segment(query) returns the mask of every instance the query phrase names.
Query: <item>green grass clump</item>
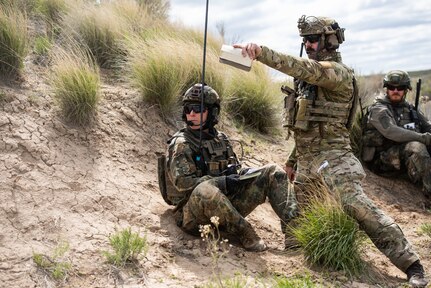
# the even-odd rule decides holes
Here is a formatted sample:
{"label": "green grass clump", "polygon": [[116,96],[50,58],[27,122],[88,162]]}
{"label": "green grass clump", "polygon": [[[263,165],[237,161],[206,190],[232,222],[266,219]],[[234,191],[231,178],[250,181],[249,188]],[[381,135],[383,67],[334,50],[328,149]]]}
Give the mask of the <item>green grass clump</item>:
{"label": "green grass clump", "polygon": [[[345,213],[337,200],[330,193],[326,186],[312,183],[315,193],[323,196],[314,198],[309,200],[309,204],[301,211],[301,215],[295,220],[295,225],[290,227],[295,237],[300,244],[306,259],[310,264],[320,266],[326,269],[335,270],[341,270],[350,276],[358,276],[363,270],[364,264],[360,257],[361,248],[365,241],[365,236],[359,229],[357,222],[351,217]],[[324,189],[322,192],[316,189]]]}
{"label": "green grass clump", "polygon": [[258,65],[258,63],[254,63],[253,69],[248,73],[237,70],[233,71],[230,83],[227,88],[227,96],[224,105],[228,113],[232,115],[239,123],[263,133],[269,133],[281,123],[279,118],[280,110],[277,108],[281,106],[282,98],[279,91],[279,87],[276,87],[271,81],[267,72],[262,65]]}
{"label": "green grass clump", "polygon": [[35,38],[34,47],[34,52],[39,56],[45,56],[48,54],[52,47],[52,42],[47,37],[43,36],[39,36]]}
{"label": "green grass clump", "polygon": [[420,232],[431,238],[431,223],[425,223],[420,226]]}
{"label": "green grass clump", "polygon": [[58,33],[60,29],[60,24],[64,16],[69,9],[66,0],[38,0],[37,11],[42,14],[45,20],[47,27],[47,32],[48,36],[52,39]]}
{"label": "green grass clump", "polygon": [[61,259],[65,253],[69,248],[68,243],[62,243],[55,249],[52,257],[47,256],[39,253],[33,253],[32,257],[34,262],[38,268],[44,271],[47,275],[55,280],[61,280],[66,278],[72,268],[72,264],[68,261],[61,261]]}
{"label": "green grass clump", "polygon": [[[167,39],[163,38],[145,41],[140,38],[136,38],[131,41],[131,51],[129,60],[131,68],[131,78],[134,84],[139,90],[144,101],[151,104],[155,104],[159,106],[162,116],[167,117],[173,114],[178,108],[178,104],[181,99],[182,94],[192,85],[201,81],[202,57],[202,48],[198,43],[182,40],[175,38]],[[206,83],[217,91],[221,97],[223,89],[223,78],[220,70],[216,68],[215,63],[219,61],[214,53],[208,52],[207,56]]]}
{"label": "green grass clump", "polygon": [[6,5],[4,6],[0,6],[0,75],[7,77],[12,77],[20,75],[24,66],[23,62],[28,50],[28,42],[27,19],[24,14],[17,9]]}
{"label": "green grass clump", "polygon": [[294,234],[304,251],[307,260],[312,264],[316,264],[325,268],[344,271],[351,275],[358,275],[362,270],[363,265],[359,253],[359,247],[360,239],[357,225],[354,219],[344,213],[342,210],[335,207],[328,207],[324,204],[319,203],[315,203],[310,208],[306,209],[298,221],[300,225],[294,229]]}
{"label": "green grass clump", "polygon": [[73,29],[72,33],[78,41],[88,47],[95,59],[98,65],[103,68],[119,68],[125,59],[126,52],[123,45],[128,30],[128,26],[124,18],[119,16],[110,5],[90,6],[86,5],[79,8],[68,16],[65,20],[65,26]]}
{"label": "green grass clump", "polygon": [[105,257],[106,257],[108,262],[116,266],[121,267],[125,266],[126,264],[137,260],[137,258],[141,253],[146,254],[148,250],[148,244],[146,236],[140,237],[138,233],[132,233],[131,228],[129,227],[109,237],[110,244],[114,250],[114,253],[104,252]]}
{"label": "green grass clump", "polygon": [[230,278],[226,278],[220,281],[218,280],[214,280],[207,283],[200,287],[205,288],[239,288],[248,287],[247,284],[247,280],[244,276],[240,275]]}
{"label": "green grass clump", "polygon": [[1,7],[15,8],[24,13],[30,13],[36,5],[38,0],[0,0],[0,7],[3,6]]}
{"label": "green grass clump", "polygon": [[272,288],[309,288],[322,287],[324,286],[317,285],[312,281],[311,277],[307,274],[305,275],[296,275],[293,277],[287,277],[281,276],[275,277],[274,282],[275,280],[275,285],[272,286]]}
{"label": "green grass clump", "polygon": [[58,48],[54,54],[54,58],[53,72],[51,78],[55,96],[66,119],[71,122],[80,125],[87,125],[96,111],[96,107],[99,101],[100,78],[98,69],[92,62],[90,57],[84,52],[75,49],[75,51],[65,51]]}

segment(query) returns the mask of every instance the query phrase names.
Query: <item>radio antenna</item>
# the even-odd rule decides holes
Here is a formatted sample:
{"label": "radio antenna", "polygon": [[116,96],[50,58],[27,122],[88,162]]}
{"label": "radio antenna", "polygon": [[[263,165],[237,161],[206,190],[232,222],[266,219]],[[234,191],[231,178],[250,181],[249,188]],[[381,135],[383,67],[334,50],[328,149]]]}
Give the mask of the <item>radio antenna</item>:
{"label": "radio antenna", "polygon": [[205,79],[205,74],[206,56],[207,36],[208,16],[208,14],[209,0],[206,0],[205,24],[204,32],[203,51],[203,61],[202,68],[201,89],[201,93],[200,98],[201,96],[201,101],[200,105],[201,107],[200,112],[201,110],[200,117],[200,131],[199,144],[199,148],[202,148],[202,136],[203,122],[202,124],[203,118],[204,100]]}

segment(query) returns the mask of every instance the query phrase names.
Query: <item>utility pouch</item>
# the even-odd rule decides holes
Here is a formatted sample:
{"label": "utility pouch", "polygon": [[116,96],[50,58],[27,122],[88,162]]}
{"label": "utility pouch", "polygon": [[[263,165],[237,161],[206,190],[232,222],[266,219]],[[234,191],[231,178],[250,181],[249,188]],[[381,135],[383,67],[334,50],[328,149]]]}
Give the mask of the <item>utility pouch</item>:
{"label": "utility pouch", "polygon": [[219,162],[207,162],[209,173],[210,176],[219,176],[220,172],[220,167]]}
{"label": "utility pouch", "polygon": [[301,130],[306,131],[309,129],[309,122],[307,118],[306,117],[307,106],[309,101],[307,99],[301,98],[303,99],[297,99],[296,104],[296,120],[294,124],[294,127]]}
{"label": "utility pouch", "polygon": [[284,101],[283,114],[282,121],[283,127],[286,127],[291,128],[294,126],[295,118],[295,94],[296,96],[295,90],[294,90],[289,87],[285,85],[281,87],[281,91],[287,95],[284,97]]}
{"label": "utility pouch", "polygon": [[292,94],[286,95],[284,98],[284,102],[283,121],[283,127],[288,127],[290,128],[294,126],[295,114],[295,95],[293,92]]}

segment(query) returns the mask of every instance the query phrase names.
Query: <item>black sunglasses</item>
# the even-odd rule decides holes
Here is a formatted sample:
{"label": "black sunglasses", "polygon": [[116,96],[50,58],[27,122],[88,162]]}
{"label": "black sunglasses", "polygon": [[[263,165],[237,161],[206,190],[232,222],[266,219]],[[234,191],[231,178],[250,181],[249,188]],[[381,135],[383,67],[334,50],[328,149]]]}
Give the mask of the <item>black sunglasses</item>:
{"label": "black sunglasses", "polygon": [[303,37],[303,42],[306,43],[307,41],[311,43],[315,43],[319,41],[321,36],[320,34],[313,34],[311,35],[307,35]]}
{"label": "black sunglasses", "polygon": [[391,85],[387,85],[387,89],[393,91],[396,89],[398,90],[396,91],[403,91],[407,89],[407,86],[405,85],[395,86]]}
{"label": "black sunglasses", "polygon": [[196,113],[201,113],[201,110],[203,114],[207,109],[207,107],[203,106],[203,110],[202,111],[201,109],[201,105],[199,104],[188,104],[184,106],[184,113],[186,114],[190,114],[193,110]]}

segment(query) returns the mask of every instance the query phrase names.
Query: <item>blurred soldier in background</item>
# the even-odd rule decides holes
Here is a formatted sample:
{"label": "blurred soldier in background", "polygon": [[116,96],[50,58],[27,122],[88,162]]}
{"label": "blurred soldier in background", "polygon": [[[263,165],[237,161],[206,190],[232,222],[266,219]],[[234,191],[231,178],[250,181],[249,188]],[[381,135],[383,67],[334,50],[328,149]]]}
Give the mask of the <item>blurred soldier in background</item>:
{"label": "blurred soldier in background", "polygon": [[[178,226],[192,234],[198,234],[200,225],[210,224],[210,218],[216,215],[219,219],[219,229],[238,237],[245,249],[252,251],[263,251],[267,249],[266,244],[257,234],[245,217],[268,198],[273,209],[280,218],[283,232],[287,223],[296,213],[296,202],[292,199],[288,201],[287,176],[282,167],[274,164],[269,164],[257,169],[245,168],[238,171],[239,162],[226,135],[216,130],[214,126],[218,121],[220,110],[220,98],[216,91],[209,86],[205,86],[202,94],[202,84],[195,84],[186,91],[183,97],[183,119],[186,123],[187,127],[179,131],[169,140],[165,163],[159,163],[159,182],[162,194],[167,203],[176,206],[174,210]],[[203,96],[203,107],[200,103]]]}
{"label": "blurred soldier in background", "polygon": [[422,182],[423,190],[427,197],[431,197],[431,160],[430,156],[431,148],[431,122],[421,113],[406,101],[407,92],[412,89],[409,76],[407,72],[398,70],[389,71],[384,77],[383,82],[383,87],[386,88],[386,95],[376,99],[374,103],[368,108],[368,112],[365,119],[366,123],[363,134],[363,139],[362,160],[369,165],[370,169],[377,173],[381,173],[397,171],[407,174],[410,180],[414,183],[418,183]]}
{"label": "blurred soldier in background", "polygon": [[[309,60],[276,52],[267,47],[251,43],[245,45],[235,44],[235,48],[242,48],[243,56],[247,56],[295,78],[295,89],[286,99],[288,115],[287,127],[294,132],[295,148],[287,160],[285,169],[291,181],[295,180],[295,191],[300,210],[307,201],[307,196],[319,191],[310,191],[308,183],[322,179],[335,195],[339,195],[345,212],[355,219],[380,251],[386,255],[394,265],[407,274],[410,284],[416,287],[425,287],[427,283],[424,277],[424,271],[417,255],[399,227],[392,218],[385,215],[364,193],[360,181],[365,177],[365,173],[359,161],[351,151],[349,131],[357,97],[357,90],[353,70],[342,63],[341,55],[337,50],[340,44],[344,42],[344,31],[334,19],[324,17],[302,16],[298,21],[298,26]],[[286,242],[287,247],[296,245],[292,236],[292,243]]]}

